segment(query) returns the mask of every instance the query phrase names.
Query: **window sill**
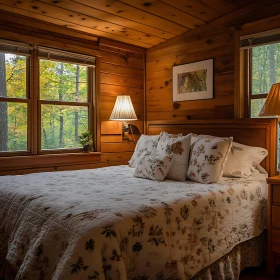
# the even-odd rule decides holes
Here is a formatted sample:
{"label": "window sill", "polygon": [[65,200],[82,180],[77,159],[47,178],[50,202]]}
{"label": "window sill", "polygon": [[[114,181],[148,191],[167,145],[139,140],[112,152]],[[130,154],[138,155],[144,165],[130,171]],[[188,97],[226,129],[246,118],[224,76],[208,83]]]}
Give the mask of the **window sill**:
{"label": "window sill", "polygon": [[84,165],[92,163],[101,161],[101,152],[90,152],[88,153],[82,152],[80,153],[74,153],[54,154],[36,155],[22,156],[4,157],[0,157],[0,170],[2,171],[9,170],[13,170],[32,169],[44,167],[55,167],[77,165]]}

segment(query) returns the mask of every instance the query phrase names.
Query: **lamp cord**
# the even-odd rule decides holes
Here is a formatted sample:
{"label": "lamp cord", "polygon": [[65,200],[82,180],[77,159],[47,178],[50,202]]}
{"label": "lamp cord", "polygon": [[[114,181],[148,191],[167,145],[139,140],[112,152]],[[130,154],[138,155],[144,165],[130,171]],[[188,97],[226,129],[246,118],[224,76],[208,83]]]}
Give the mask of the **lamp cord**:
{"label": "lamp cord", "polygon": [[136,143],[135,138],[133,132],[133,130],[131,128],[131,124],[128,124],[130,130],[133,137],[133,141],[135,145]]}

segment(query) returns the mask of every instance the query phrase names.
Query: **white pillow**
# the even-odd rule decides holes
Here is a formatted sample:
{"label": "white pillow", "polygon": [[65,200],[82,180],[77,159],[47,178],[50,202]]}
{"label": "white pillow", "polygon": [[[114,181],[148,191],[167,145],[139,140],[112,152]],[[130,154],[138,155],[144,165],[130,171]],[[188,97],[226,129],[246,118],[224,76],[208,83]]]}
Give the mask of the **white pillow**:
{"label": "white pillow", "polygon": [[252,175],[255,169],[267,155],[268,153],[266,149],[258,147],[254,147],[245,145],[239,143],[233,142],[232,147],[230,151],[229,156],[224,169],[223,176],[228,177],[237,177],[246,178]]}
{"label": "white pillow", "polygon": [[166,177],[167,178],[179,181],[185,181],[187,173],[188,167],[188,162],[190,149],[191,139],[191,133],[186,136],[180,136],[172,139],[172,136],[164,134],[164,136],[160,137],[157,148],[157,153],[161,155],[170,154],[174,154],[172,164]]}
{"label": "white pillow", "polygon": [[159,139],[159,135],[154,136],[144,135],[143,133],[137,143],[133,154],[131,158],[128,162],[130,167],[135,167],[140,157],[145,153],[150,153],[155,154],[157,150],[157,147]]}
{"label": "white pillow", "polygon": [[173,154],[166,155],[152,154],[145,154],[140,157],[140,158],[137,163],[135,168],[134,175],[136,177],[145,178],[158,181],[163,181],[167,174],[172,163],[173,159]]}
{"label": "white pillow", "polygon": [[225,165],[232,143],[232,137],[226,138],[222,138],[204,135],[194,142],[191,150],[190,161],[187,173],[187,176],[190,180],[202,183],[213,183],[217,182],[222,175]]}

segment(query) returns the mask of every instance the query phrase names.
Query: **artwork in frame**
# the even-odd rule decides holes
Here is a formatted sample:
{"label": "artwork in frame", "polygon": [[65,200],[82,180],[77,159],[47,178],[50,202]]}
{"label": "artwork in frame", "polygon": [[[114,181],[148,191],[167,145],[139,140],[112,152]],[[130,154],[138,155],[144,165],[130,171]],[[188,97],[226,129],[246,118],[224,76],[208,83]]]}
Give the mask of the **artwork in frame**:
{"label": "artwork in frame", "polygon": [[213,59],[210,59],[201,61],[177,66],[173,66],[173,101],[185,101],[189,100],[212,99],[213,97],[213,78]]}

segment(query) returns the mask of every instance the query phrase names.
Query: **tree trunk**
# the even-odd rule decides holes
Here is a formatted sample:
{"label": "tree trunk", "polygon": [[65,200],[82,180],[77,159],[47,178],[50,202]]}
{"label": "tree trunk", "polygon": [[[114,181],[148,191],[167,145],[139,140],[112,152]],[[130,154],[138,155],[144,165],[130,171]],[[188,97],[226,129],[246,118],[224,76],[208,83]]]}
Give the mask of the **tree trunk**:
{"label": "tree trunk", "polygon": [[[8,149],[8,109],[7,102],[0,102],[0,151],[7,151]],[[4,53],[0,53],[0,96],[5,97],[6,97],[7,93],[6,92],[6,74],[5,59],[5,55]]]}
{"label": "tree trunk", "polygon": [[[81,66],[77,65],[76,72],[76,87],[75,100],[76,102],[80,101],[78,100],[79,92],[79,81],[80,71],[80,67]],[[78,133],[79,121],[79,115],[78,111],[75,111],[75,139],[78,143],[79,140],[78,135],[79,137]]]}
{"label": "tree trunk", "polygon": [[274,60],[275,54],[275,46],[274,44],[270,44],[269,47],[269,70],[270,84],[272,84],[276,83],[275,68],[275,58]]}
{"label": "tree trunk", "polygon": [[[59,132],[59,146],[60,148],[64,148],[64,124],[63,113],[63,109],[60,109],[60,114],[59,121],[60,125]],[[59,99],[60,101],[63,100],[63,81],[62,77],[64,70],[64,64],[62,63],[60,63],[59,76],[60,74],[59,85]]]}

